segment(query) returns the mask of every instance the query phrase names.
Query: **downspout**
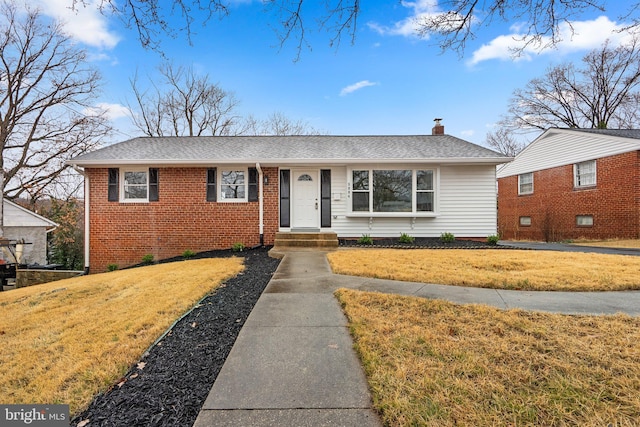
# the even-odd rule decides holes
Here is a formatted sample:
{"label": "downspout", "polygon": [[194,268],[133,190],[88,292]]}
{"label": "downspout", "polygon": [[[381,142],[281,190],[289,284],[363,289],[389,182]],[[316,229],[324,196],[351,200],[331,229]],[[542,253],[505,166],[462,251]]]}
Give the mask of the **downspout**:
{"label": "downspout", "polygon": [[259,162],[256,163],[256,168],[258,172],[258,181],[259,203],[259,232],[260,246],[264,246],[264,199],[263,195],[264,189],[263,190],[264,180],[263,172]]}
{"label": "downspout", "polygon": [[84,274],[89,274],[90,267],[90,257],[89,246],[90,232],[89,221],[90,217],[89,208],[89,200],[90,196],[89,189],[89,178],[85,171],[77,166],[73,165],[74,170],[80,174],[84,177],[84,265]]}

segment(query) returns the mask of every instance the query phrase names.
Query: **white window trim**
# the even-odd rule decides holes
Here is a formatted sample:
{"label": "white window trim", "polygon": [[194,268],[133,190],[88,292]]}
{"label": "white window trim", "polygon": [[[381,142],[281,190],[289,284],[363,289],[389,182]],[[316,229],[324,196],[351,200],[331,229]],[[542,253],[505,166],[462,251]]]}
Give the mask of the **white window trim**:
{"label": "white window trim", "polygon": [[[248,202],[248,192],[249,178],[248,167],[243,167],[241,166],[237,167],[231,166],[226,167],[218,167],[217,172],[217,183],[216,187],[217,195],[217,201],[221,203],[237,203]],[[230,171],[240,171],[244,173],[244,198],[238,198],[228,199],[223,197],[222,186],[227,184],[223,184],[222,180],[222,176],[223,172],[228,172]]]}
{"label": "white window trim", "polygon": [[[346,217],[367,217],[367,218],[380,217],[413,218],[418,217],[435,217],[439,215],[440,177],[440,168],[431,166],[411,167],[393,166],[391,165],[386,167],[378,165],[373,166],[367,165],[363,165],[360,167],[352,167],[347,169],[348,200],[347,201],[348,206]],[[376,212],[372,211],[373,203],[373,170],[412,170],[412,212]],[[370,211],[353,211],[353,170],[369,170],[369,205]],[[433,211],[417,211],[417,171],[428,170],[433,171],[433,190],[434,196],[433,205]]]}
{"label": "white window trim", "polygon": [[[533,194],[534,192],[534,175],[533,171],[528,173],[523,173],[518,175],[518,195],[526,195]],[[521,177],[524,175],[530,175],[531,177],[531,190],[529,191],[521,191],[522,187]]]}
{"label": "white window trim", "polygon": [[[573,166],[574,188],[591,188],[596,186],[597,184],[597,164],[596,160],[586,160],[588,161],[579,162],[574,164]],[[584,185],[579,185],[578,182],[578,165],[580,164],[584,164],[587,163],[593,163],[594,171],[594,182],[591,184]]]}
{"label": "white window trim", "polygon": [[[120,171],[119,198],[121,203],[149,203],[149,167],[133,167],[131,168],[121,168]],[[125,174],[128,172],[144,172],[147,178],[146,181],[146,197],[144,198],[132,199],[134,198],[125,198]]]}

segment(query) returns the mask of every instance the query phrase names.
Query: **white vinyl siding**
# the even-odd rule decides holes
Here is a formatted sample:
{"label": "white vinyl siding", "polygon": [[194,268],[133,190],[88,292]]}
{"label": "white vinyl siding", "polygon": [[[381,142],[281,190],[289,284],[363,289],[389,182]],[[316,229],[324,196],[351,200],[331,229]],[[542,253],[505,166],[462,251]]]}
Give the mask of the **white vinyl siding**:
{"label": "white vinyl siding", "polygon": [[[491,165],[439,166],[423,165],[411,167],[416,170],[426,170],[437,169],[438,172],[434,178],[434,185],[438,200],[437,213],[403,213],[398,217],[380,215],[376,213],[369,215],[358,212],[355,216],[351,211],[351,199],[347,191],[348,172],[346,167],[332,167],[332,225],[331,230],[337,233],[339,237],[359,237],[365,234],[377,237],[399,237],[402,232],[417,237],[438,237],[444,232],[449,232],[458,237],[484,237],[497,233],[496,188],[495,166]],[[357,167],[359,171],[369,167]]]}
{"label": "white vinyl siding", "polygon": [[620,154],[640,150],[640,141],[632,139],[565,129],[550,129],[524,149],[513,161],[499,168],[498,173],[499,178],[547,169]]}

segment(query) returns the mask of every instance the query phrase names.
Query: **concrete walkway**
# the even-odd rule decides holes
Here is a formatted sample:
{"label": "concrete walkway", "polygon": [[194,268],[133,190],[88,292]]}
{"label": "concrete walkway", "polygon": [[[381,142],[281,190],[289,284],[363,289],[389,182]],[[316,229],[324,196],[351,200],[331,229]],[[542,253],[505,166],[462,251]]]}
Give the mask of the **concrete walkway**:
{"label": "concrete walkway", "polygon": [[380,421],[371,407],[371,398],[362,368],[354,351],[346,320],[332,292],[339,287],[335,282],[326,259],[326,252],[316,251],[287,252],[273,277],[245,323],[194,425],[198,427],[213,426],[380,426]]}
{"label": "concrete walkway", "polygon": [[324,251],[314,250],[286,251],[282,262],[243,327],[193,427],[218,426],[381,426],[380,422],[373,410],[365,376],[353,348],[345,317],[332,293],[340,287],[448,300],[457,303],[481,303],[504,309],[518,308],[572,314],[606,314],[625,313],[635,316],[640,315],[640,291],[606,292],[527,292],[438,285],[373,279],[332,274]]}

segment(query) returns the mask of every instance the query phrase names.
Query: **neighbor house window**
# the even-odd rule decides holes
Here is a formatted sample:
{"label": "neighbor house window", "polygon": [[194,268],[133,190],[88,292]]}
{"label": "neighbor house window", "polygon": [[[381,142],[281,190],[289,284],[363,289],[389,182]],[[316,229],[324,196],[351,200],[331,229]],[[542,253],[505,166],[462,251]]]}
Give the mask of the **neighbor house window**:
{"label": "neighbor house window", "polygon": [[596,163],[595,159],[590,161],[582,162],[574,165],[574,187],[587,187],[596,185]]}
{"label": "neighbor house window", "polygon": [[351,174],[352,212],[391,213],[418,212],[435,212],[435,170],[391,169],[389,170],[353,170]]}
{"label": "neighbor house window", "polygon": [[123,202],[141,202],[158,201],[159,197],[159,174],[157,168],[147,168],[143,169],[128,169],[122,170],[121,189],[122,190],[121,197]]}
{"label": "neighbor house window", "polygon": [[593,216],[591,215],[577,215],[576,218],[576,225],[580,227],[589,227],[593,226]]}
{"label": "neighbor house window", "polygon": [[533,174],[531,171],[530,173],[520,174],[518,177],[518,194],[522,195],[525,194],[533,194]]}
{"label": "neighbor house window", "polygon": [[531,226],[531,217],[527,216],[522,216],[519,218],[519,222],[521,226]]}

